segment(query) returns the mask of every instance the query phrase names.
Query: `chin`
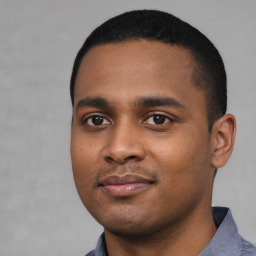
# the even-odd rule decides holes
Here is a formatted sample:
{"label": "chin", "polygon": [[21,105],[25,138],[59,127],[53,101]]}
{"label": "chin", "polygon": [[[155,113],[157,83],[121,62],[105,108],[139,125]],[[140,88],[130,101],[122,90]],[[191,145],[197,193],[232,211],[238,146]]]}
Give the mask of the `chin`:
{"label": "chin", "polygon": [[114,235],[119,237],[134,238],[143,237],[151,235],[153,233],[151,229],[142,225],[142,223],[139,223],[139,226],[137,223],[133,223],[130,225],[121,225],[123,224],[118,225],[114,224],[116,225],[108,226],[104,227],[105,231],[106,231]]}
{"label": "chin", "polygon": [[102,220],[103,221],[98,220],[100,224],[104,227],[105,231],[117,236],[131,238],[141,237],[151,235],[151,234],[156,232],[156,231],[153,226],[159,226],[154,224],[150,219],[150,216],[143,215],[141,211],[140,214],[135,214],[135,212],[130,213],[126,216],[123,211],[122,214],[114,214],[110,215],[114,218],[109,218]]}

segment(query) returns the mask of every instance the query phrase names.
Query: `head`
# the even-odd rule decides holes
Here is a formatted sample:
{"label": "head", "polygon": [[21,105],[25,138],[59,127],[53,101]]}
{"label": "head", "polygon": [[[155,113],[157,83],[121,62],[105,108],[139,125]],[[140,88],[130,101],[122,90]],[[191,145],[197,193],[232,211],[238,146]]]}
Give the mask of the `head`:
{"label": "head", "polygon": [[235,118],[231,115],[225,115],[226,107],[226,77],[223,63],[218,52],[210,41],[193,27],[169,14],[156,11],[134,11],[113,18],[96,29],[87,39],[76,57],[71,80],[71,97],[74,111],[73,118],[71,144],[71,153],[74,176],[79,195],[87,209],[104,227],[106,232],[126,236],[145,236],[190,221],[197,216],[202,216],[210,209],[212,189],[215,169],[224,165],[232,152],[235,132]]}

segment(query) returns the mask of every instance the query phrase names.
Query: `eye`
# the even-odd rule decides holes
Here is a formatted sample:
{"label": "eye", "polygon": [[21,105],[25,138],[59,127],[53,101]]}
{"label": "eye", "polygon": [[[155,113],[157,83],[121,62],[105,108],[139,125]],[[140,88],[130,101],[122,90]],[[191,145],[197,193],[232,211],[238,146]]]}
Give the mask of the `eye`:
{"label": "eye", "polygon": [[146,120],[147,125],[148,124],[153,125],[162,125],[170,121],[170,118],[167,117],[163,115],[159,114],[155,114],[151,116]]}
{"label": "eye", "polygon": [[91,126],[99,126],[104,125],[108,125],[111,123],[104,117],[99,115],[96,115],[92,116],[86,119],[85,122],[87,124]]}

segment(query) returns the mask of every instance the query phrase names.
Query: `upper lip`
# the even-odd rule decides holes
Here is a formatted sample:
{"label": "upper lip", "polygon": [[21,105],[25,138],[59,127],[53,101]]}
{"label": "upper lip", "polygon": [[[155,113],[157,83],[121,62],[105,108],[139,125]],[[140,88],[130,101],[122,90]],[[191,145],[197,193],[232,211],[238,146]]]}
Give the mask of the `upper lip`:
{"label": "upper lip", "polygon": [[154,181],[152,179],[143,177],[136,175],[132,175],[129,174],[121,176],[116,175],[112,175],[104,178],[99,181],[99,186],[116,185],[121,185],[135,183],[154,183]]}

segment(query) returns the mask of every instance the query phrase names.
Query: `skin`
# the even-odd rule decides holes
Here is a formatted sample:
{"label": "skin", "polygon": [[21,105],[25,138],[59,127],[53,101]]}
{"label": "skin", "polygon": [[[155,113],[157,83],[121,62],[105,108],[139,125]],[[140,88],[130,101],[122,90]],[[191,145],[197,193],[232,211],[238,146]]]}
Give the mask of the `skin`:
{"label": "skin", "polygon": [[[93,48],[88,52],[81,63],[76,82],[74,96],[74,117],[71,140],[71,154],[75,183],[82,202],[95,219],[104,227],[107,249],[110,256],[121,255],[198,255],[208,243],[216,231],[211,211],[211,201],[214,173],[215,169],[224,165],[232,152],[235,134],[235,118],[231,115],[226,115],[215,122],[209,133],[207,115],[207,100],[204,91],[197,88],[192,78],[194,63],[189,51],[183,47],[169,45],[159,42],[140,41],[101,45]],[[123,184],[113,184],[113,177]],[[129,180],[130,175],[136,182]],[[109,184],[103,184],[107,179]]]}

